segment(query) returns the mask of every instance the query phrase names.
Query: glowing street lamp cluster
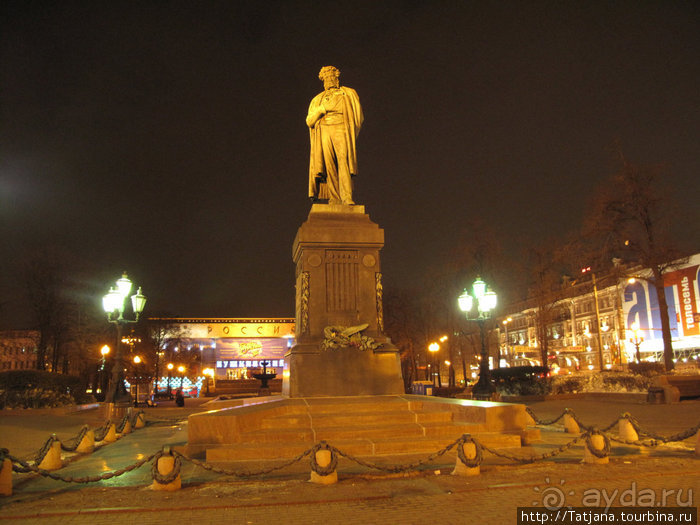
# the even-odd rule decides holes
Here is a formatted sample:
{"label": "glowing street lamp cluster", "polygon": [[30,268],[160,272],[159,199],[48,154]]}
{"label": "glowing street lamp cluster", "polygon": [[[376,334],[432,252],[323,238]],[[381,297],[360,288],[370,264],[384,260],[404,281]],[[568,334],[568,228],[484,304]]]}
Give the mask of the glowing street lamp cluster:
{"label": "glowing street lamp cluster", "polygon": [[122,351],[122,326],[129,323],[136,323],[146,304],[146,298],[139,287],[137,293],[130,297],[133,312],[135,316],[133,320],[125,318],[126,300],[132,290],[132,283],[125,272],[122,276],[103,298],[103,308],[107,315],[108,322],[116,324],[117,330],[117,339],[110,387],[105,400],[109,403],[129,402],[131,396],[127,393],[124,383],[124,367]]}
{"label": "glowing street lamp cluster", "polygon": [[[488,352],[486,344],[486,336],[484,328],[484,322],[492,317],[492,312],[495,308],[497,304],[497,297],[496,293],[488,289],[487,284],[478,276],[472,286],[472,290],[473,296],[465,289],[458,299],[459,308],[464,312],[467,320],[474,321],[478,323],[480,329],[481,343],[481,348],[480,371],[479,378],[472,390],[473,398],[489,400],[496,390],[491,380],[490,375]],[[473,311],[476,305],[476,312]]]}

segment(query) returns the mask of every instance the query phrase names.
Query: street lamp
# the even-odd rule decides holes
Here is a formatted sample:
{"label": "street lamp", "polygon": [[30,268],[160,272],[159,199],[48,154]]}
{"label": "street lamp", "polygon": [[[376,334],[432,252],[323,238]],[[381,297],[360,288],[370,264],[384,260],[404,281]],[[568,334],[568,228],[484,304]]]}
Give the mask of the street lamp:
{"label": "street lamp", "polygon": [[138,387],[141,374],[139,365],[143,362],[140,356],[137,355],[133,357],[134,368],[133,381],[132,385],[134,388],[134,406],[138,406]]}
{"label": "street lamp", "polygon": [[108,345],[104,345],[100,350],[101,356],[101,364],[99,370],[99,386],[100,400],[103,400],[107,390],[105,368],[106,364],[106,358],[110,351],[110,347]]}
{"label": "street lamp", "polygon": [[[495,308],[497,303],[497,297],[496,293],[487,289],[487,284],[478,277],[472,285],[473,292],[473,296],[465,289],[458,299],[459,308],[464,312],[467,320],[478,322],[481,339],[481,349],[480,370],[478,382],[474,386],[472,392],[476,399],[489,400],[496,390],[491,380],[490,375],[488,356],[484,326],[484,322],[491,318],[492,312]],[[476,312],[472,312],[475,305],[476,307]]]}
{"label": "street lamp", "polygon": [[106,399],[108,403],[128,402],[131,398],[126,392],[124,381],[124,365],[122,355],[122,331],[125,324],[138,322],[139,316],[145,307],[146,299],[139,286],[137,293],[131,296],[132,310],[135,316],[134,320],[123,318],[126,305],[126,299],[131,291],[132,283],[125,272],[122,277],[116,281],[116,287],[111,287],[109,292],[103,298],[103,308],[107,315],[108,322],[115,324],[117,329],[117,341],[111,380],[112,380]]}
{"label": "street lamp", "polygon": [[173,363],[167,363],[166,367],[168,371],[167,384],[167,390],[169,399],[172,399],[171,383],[172,371],[174,367]]}
{"label": "street lamp", "polygon": [[210,395],[209,380],[210,376],[213,380],[214,376],[214,370],[211,368],[206,368],[201,372],[205,375],[206,385],[206,394],[205,394],[208,398]]}
{"label": "street lamp", "polygon": [[[431,360],[433,364],[437,364],[436,353],[440,350],[440,345],[436,342],[431,342],[427,349],[431,352],[432,358]],[[435,386],[435,370],[431,370],[431,378],[433,386]],[[439,374],[439,367],[438,369],[438,382],[440,385],[441,381]],[[437,368],[436,366],[432,368]]]}
{"label": "street lamp", "polygon": [[636,357],[637,363],[641,363],[640,346],[644,339],[644,338],[640,336],[640,327],[639,323],[635,321],[631,326],[631,329],[635,337],[630,338],[630,342],[635,345],[636,351]]}
{"label": "street lamp", "polygon": [[181,375],[181,380],[180,387],[182,390],[184,378],[184,373],[186,369],[183,365],[179,365],[177,370]]}
{"label": "street lamp", "polygon": [[[508,325],[513,321],[512,317],[508,317],[502,321],[505,329],[505,352],[507,362],[510,358],[509,347],[508,342],[509,344],[508,333]],[[501,359],[500,352],[500,345],[499,345],[498,368],[500,368],[500,363]]]}

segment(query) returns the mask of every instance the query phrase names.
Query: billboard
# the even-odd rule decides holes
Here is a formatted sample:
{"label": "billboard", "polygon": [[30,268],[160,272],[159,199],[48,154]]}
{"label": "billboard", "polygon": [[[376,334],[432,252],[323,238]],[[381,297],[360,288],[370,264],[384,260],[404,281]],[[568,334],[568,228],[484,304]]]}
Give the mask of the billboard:
{"label": "billboard", "polygon": [[[700,296],[698,282],[700,267],[700,254],[695,254],[689,258],[687,262],[676,269],[664,274],[664,292],[668,307],[670,326],[674,349],[696,348],[700,346],[700,326],[698,315],[700,308]],[[628,331],[635,322],[639,324],[640,334],[645,338],[641,350],[652,351],[659,351],[663,349],[660,313],[657,292],[652,283],[641,279],[623,285],[622,303],[625,326]]]}

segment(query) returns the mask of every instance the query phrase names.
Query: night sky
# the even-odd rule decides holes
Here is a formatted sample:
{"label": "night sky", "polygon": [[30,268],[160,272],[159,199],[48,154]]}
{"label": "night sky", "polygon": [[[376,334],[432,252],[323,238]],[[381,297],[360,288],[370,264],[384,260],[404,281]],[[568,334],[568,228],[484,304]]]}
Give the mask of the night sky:
{"label": "night sky", "polygon": [[670,193],[683,218],[678,227],[691,249],[700,247],[698,200],[700,193],[700,13],[698,2],[378,2],[220,2],[41,2],[3,1],[0,13],[0,296],[2,321],[20,327],[19,253],[48,244],[64,247],[97,268],[94,279],[104,279],[104,292],[124,268],[149,298],[147,310],[181,316],[294,316],[294,272],[290,248],[298,227],[307,217],[308,132],[304,121],[310,99],[323,89],[317,71],[332,64],[341,69],[341,83],[358,90],[366,119],[358,140],[359,172],[354,198],[386,232],[381,266],[387,286],[408,287],[449,252],[465,225],[478,218],[503,235],[513,252],[546,238],[554,241],[579,228],[593,189],[616,169],[615,143],[635,162],[668,164]]}

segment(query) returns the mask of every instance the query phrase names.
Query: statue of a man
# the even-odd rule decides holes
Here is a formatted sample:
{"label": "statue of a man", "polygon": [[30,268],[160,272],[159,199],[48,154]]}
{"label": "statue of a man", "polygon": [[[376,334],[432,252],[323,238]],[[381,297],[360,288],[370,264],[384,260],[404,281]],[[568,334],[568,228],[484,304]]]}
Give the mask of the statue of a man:
{"label": "statue of a man", "polygon": [[340,70],[332,66],[326,66],[320,70],[319,79],[323,81],[324,91],[313,98],[310,104],[306,121],[310,131],[309,197],[313,200],[327,198],[330,204],[354,204],[352,197],[352,177],[357,174],[356,140],[363,122],[363,115],[358,95],[354,89],[339,85]]}

